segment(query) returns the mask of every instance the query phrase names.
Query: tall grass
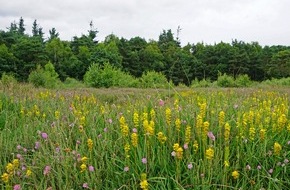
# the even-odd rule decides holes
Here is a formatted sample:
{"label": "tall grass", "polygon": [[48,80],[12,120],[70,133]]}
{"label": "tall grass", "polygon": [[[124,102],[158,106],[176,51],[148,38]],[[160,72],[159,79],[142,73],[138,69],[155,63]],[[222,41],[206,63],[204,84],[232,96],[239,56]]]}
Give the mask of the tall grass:
{"label": "tall grass", "polygon": [[207,89],[191,90],[187,89],[167,91],[163,90],[111,89],[91,90],[93,89],[55,90],[31,89],[27,92],[20,87],[17,92],[11,93],[3,91],[0,97],[0,144],[1,152],[0,159],[1,189],[13,188],[32,189],[217,189],[288,189],[290,185],[289,177],[290,141],[289,134],[290,130],[289,115],[289,93],[285,90],[273,92],[268,90],[250,89]]}

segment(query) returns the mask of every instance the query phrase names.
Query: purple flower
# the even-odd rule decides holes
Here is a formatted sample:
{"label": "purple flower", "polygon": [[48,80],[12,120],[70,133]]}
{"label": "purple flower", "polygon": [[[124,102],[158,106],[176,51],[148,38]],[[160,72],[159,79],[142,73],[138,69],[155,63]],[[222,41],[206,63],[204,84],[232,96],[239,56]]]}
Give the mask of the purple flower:
{"label": "purple flower", "polygon": [[52,167],[48,165],[46,166],[45,167],[43,171],[44,176],[45,175],[48,175],[50,172],[51,168]]}
{"label": "purple flower", "polygon": [[21,190],[21,188],[20,184],[16,184],[15,186],[14,184],[13,190]]}
{"label": "purple flower", "polygon": [[193,164],[191,163],[190,162],[187,166],[190,171],[193,167]]}
{"label": "purple flower", "polygon": [[138,132],[137,128],[133,128],[132,131],[133,133],[137,133]]}
{"label": "purple flower", "polygon": [[258,170],[261,170],[262,167],[259,165],[257,167]]}
{"label": "purple flower", "polygon": [[147,164],[147,158],[143,157],[145,158],[142,158],[142,162],[143,164]]}
{"label": "purple flower", "polygon": [[94,167],[93,166],[89,166],[88,168],[90,172],[93,172],[94,171]]}
{"label": "purple flower", "polygon": [[48,137],[47,133],[43,132],[42,134],[41,132],[41,137],[46,140]]}
{"label": "purple flower", "polygon": [[159,99],[159,106],[164,106],[165,102],[161,99]]}
{"label": "purple flower", "polygon": [[22,160],[23,160],[23,158],[21,154],[17,154],[16,157],[17,159]]}
{"label": "purple flower", "polygon": [[268,171],[270,175],[271,174],[273,173],[273,169],[272,168]]}
{"label": "purple flower", "polygon": [[113,122],[111,118],[109,118],[108,121],[109,125],[110,124]]}
{"label": "purple flower", "polygon": [[108,130],[108,128],[106,126],[104,129],[104,132],[107,132]]}
{"label": "purple flower", "polygon": [[88,189],[89,187],[87,183],[83,183],[82,187]]}
{"label": "purple flower", "polygon": [[211,131],[207,133],[207,136],[213,141],[215,141],[215,137],[213,133]]}
{"label": "purple flower", "polygon": [[40,145],[40,142],[36,141],[38,142],[35,142],[35,147],[34,147],[36,150],[39,149]]}
{"label": "purple flower", "polygon": [[21,145],[17,145],[17,150],[20,150],[22,148]]}
{"label": "purple flower", "polygon": [[129,167],[127,165],[125,168],[124,166],[124,171],[127,172],[129,171]]}

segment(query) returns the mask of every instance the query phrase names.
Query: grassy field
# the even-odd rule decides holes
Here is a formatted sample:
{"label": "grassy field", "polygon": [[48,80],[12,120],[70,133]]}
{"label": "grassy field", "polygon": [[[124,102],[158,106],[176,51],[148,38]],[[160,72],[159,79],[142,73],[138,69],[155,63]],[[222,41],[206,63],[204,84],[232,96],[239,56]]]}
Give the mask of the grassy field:
{"label": "grassy field", "polygon": [[209,88],[199,89],[180,88],[160,89],[74,89],[56,90],[36,89],[28,85],[18,85],[13,87],[0,89],[0,189],[76,190],[81,189],[121,189],[125,190],[144,189],[245,189],[290,189],[290,183],[290,126],[289,105],[290,89],[283,88],[269,89],[248,88],[232,89]]}

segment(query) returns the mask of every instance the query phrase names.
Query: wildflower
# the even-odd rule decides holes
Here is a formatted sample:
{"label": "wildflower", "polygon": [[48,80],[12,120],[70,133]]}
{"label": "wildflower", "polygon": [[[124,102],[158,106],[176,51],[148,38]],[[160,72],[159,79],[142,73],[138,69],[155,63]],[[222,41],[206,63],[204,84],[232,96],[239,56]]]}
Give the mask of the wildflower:
{"label": "wildflower", "polygon": [[89,187],[87,183],[83,183],[82,187],[86,189],[90,188]]}
{"label": "wildflower", "polygon": [[181,125],[181,121],[178,117],[175,121],[175,126],[177,131],[180,131]]}
{"label": "wildflower", "polygon": [[14,167],[12,163],[8,163],[6,166],[6,170],[8,173],[12,173],[14,169]]}
{"label": "wildflower", "polygon": [[279,143],[275,142],[274,145],[274,155],[279,155],[282,149],[281,145]]}
{"label": "wildflower", "polygon": [[165,113],[167,126],[168,125],[172,124],[171,123],[171,112],[170,108],[166,108]]}
{"label": "wildflower", "polygon": [[235,170],[235,171],[232,172],[232,176],[234,179],[238,179],[240,174],[239,173],[239,172]]}
{"label": "wildflower", "polygon": [[284,161],[285,164],[288,164],[289,162],[288,158],[287,160],[286,158]]}
{"label": "wildflower", "polygon": [[127,166],[125,166],[124,169],[125,172],[128,172],[129,171],[129,167]]}
{"label": "wildflower", "polygon": [[183,147],[186,151],[188,148],[188,144],[187,143],[183,145]]}
{"label": "wildflower", "polygon": [[273,173],[273,169],[272,168],[268,171],[270,175],[271,174]]}
{"label": "wildflower", "polygon": [[12,163],[13,167],[14,168],[18,168],[19,166],[19,159],[13,159]]}
{"label": "wildflower", "polygon": [[136,133],[132,133],[131,136],[131,142],[133,147],[137,147],[138,143],[138,134]]}
{"label": "wildflower", "polygon": [[139,114],[136,112],[134,112],[133,117],[133,122],[135,127],[137,128],[139,125]]}
{"label": "wildflower", "polygon": [[190,142],[191,136],[191,128],[188,124],[186,127],[185,134],[185,144],[188,144]]}
{"label": "wildflower", "polygon": [[81,173],[85,171],[87,168],[86,164],[81,164],[80,169],[81,169]]}
{"label": "wildflower", "polygon": [[94,171],[94,167],[93,166],[89,166],[88,168],[90,172],[93,172]]}
{"label": "wildflower", "polygon": [[214,156],[214,152],[213,148],[209,148],[208,150],[207,148],[205,155],[206,153],[206,158],[210,160],[212,160]]}
{"label": "wildflower", "polygon": [[250,165],[246,165],[246,170],[251,170],[251,166]]}
{"label": "wildflower", "polygon": [[38,142],[35,142],[35,146],[34,149],[37,150],[40,148],[40,142],[36,141]]}
{"label": "wildflower", "polygon": [[171,154],[171,156],[175,157],[176,156],[176,152],[174,151],[172,151]]}
{"label": "wildflower", "polygon": [[110,124],[113,122],[111,118],[109,118],[108,121],[109,125]]}
{"label": "wildflower", "polygon": [[47,133],[43,132],[42,134],[41,132],[41,137],[46,140],[48,137]]}
{"label": "wildflower", "polygon": [[48,175],[50,172],[51,168],[52,167],[48,165],[46,166],[45,167],[43,171],[44,176],[45,175]]}
{"label": "wildflower", "polygon": [[147,175],[144,173],[142,173],[141,176],[140,188],[144,190],[148,190],[149,183],[148,182],[146,178],[147,178]]}
{"label": "wildflower", "polygon": [[13,190],[21,190],[21,188],[20,184],[16,184],[15,186],[14,184]]}
{"label": "wildflower", "polygon": [[87,141],[87,144],[89,151],[92,151],[93,145],[93,140],[89,138]]}
{"label": "wildflower", "polygon": [[199,147],[199,146],[196,140],[194,140],[194,145],[193,143],[194,151],[195,152],[197,152]]}
{"label": "wildflower", "polygon": [[182,159],[183,155],[183,151],[182,147],[179,147],[176,152],[176,155],[178,159]]}
{"label": "wildflower", "polygon": [[176,151],[177,151],[179,147],[180,147],[178,143],[175,143],[173,146],[173,150]]}
{"label": "wildflower", "polygon": [[225,118],[225,112],[221,111],[219,113],[218,119],[219,117],[219,125],[221,128],[224,124]]}
{"label": "wildflower", "polygon": [[104,132],[107,132],[108,130],[108,128],[106,126],[104,129]]}
{"label": "wildflower", "polygon": [[30,169],[27,169],[26,172],[26,177],[27,177],[31,176],[32,172]]}
{"label": "wildflower", "polygon": [[193,164],[191,163],[190,162],[187,166],[190,171],[193,167]]}
{"label": "wildflower", "polygon": [[259,165],[257,167],[258,170],[261,170],[262,167]]}
{"label": "wildflower", "polygon": [[132,131],[133,133],[137,133],[138,132],[137,128],[133,128]]}
{"label": "wildflower", "polygon": [[1,177],[1,179],[4,183],[8,183],[9,181],[9,174],[8,173],[4,173]]}
{"label": "wildflower", "polygon": [[81,158],[81,162],[84,163],[86,163],[88,159],[85,155],[84,157]]}
{"label": "wildflower", "polygon": [[159,106],[164,106],[165,102],[161,99],[159,99]]}
{"label": "wildflower", "polygon": [[143,164],[147,164],[147,158],[143,157],[145,158],[142,158],[142,162]]}
{"label": "wildflower", "polygon": [[[16,149],[17,147],[17,150],[20,150],[22,148],[21,145],[17,145]],[[290,141],[289,140],[289,142],[290,142]]]}
{"label": "wildflower", "polygon": [[225,160],[227,161],[224,161],[224,165],[225,167],[229,167],[230,166],[229,161]]}
{"label": "wildflower", "polygon": [[207,133],[207,136],[213,141],[215,141],[215,137],[213,133],[210,131]]}
{"label": "wildflower", "polygon": [[157,134],[157,138],[161,144],[164,144],[166,142],[167,138],[162,132],[158,132]]}

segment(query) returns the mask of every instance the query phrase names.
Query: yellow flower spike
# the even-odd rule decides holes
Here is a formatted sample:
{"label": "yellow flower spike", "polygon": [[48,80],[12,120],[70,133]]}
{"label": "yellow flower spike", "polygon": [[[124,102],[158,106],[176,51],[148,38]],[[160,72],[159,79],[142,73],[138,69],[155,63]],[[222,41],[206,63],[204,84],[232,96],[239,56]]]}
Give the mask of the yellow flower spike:
{"label": "yellow flower spike", "polygon": [[176,143],[173,145],[173,150],[176,152],[180,146],[178,145],[180,144]]}
{"label": "yellow flower spike", "polygon": [[198,150],[199,146],[197,140],[194,140],[193,146],[195,154]]}
{"label": "yellow flower spike", "polygon": [[150,116],[151,120],[155,120],[156,114],[154,109],[151,109],[150,112]]}
{"label": "yellow flower spike", "polygon": [[279,143],[275,142],[274,145],[274,155],[280,155],[280,153],[282,149],[281,145]]}
{"label": "yellow flower spike", "polygon": [[212,160],[214,156],[214,149],[213,148],[209,148],[208,150],[207,148],[205,155],[206,155],[206,159]]}
{"label": "yellow flower spike", "polygon": [[178,117],[175,121],[175,126],[177,131],[180,131],[181,125],[181,121]]}
{"label": "yellow flower spike", "polygon": [[92,151],[93,145],[93,140],[92,139],[88,139],[87,142],[87,144],[89,151]]}
{"label": "yellow flower spike", "polygon": [[1,175],[1,179],[4,183],[8,183],[9,181],[9,174],[7,173],[3,173],[5,174]]}
{"label": "yellow flower spike", "polygon": [[27,177],[31,176],[32,172],[30,169],[27,169],[26,173],[26,177]]}
{"label": "yellow flower spike", "polygon": [[225,121],[225,112],[224,111],[220,111],[219,114],[219,118],[218,116],[219,120],[219,126],[222,127],[224,125]]}
{"label": "yellow flower spike", "polygon": [[180,147],[176,150],[176,156],[178,159],[182,159],[183,157],[183,149],[184,148]]}
{"label": "yellow flower spike", "polygon": [[190,141],[191,137],[191,128],[188,124],[186,127],[185,134],[185,142],[187,145]]}
{"label": "yellow flower spike", "polygon": [[8,163],[6,166],[6,170],[9,174],[13,172],[14,171],[14,167],[12,163]]}
{"label": "yellow flower spike", "polygon": [[58,119],[59,119],[60,115],[60,112],[59,111],[55,111],[55,118]]}
{"label": "yellow flower spike", "polygon": [[136,133],[132,133],[131,136],[131,142],[133,147],[137,147],[138,143],[138,134]]}
{"label": "yellow flower spike", "polygon": [[84,157],[81,158],[81,162],[84,163],[86,163],[88,159],[85,155]]}
{"label": "yellow flower spike", "polygon": [[166,121],[167,125],[170,125],[171,123],[171,109],[170,108],[166,108],[165,113]]}
{"label": "yellow flower spike", "polygon": [[85,171],[87,169],[87,165],[86,164],[82,164],[80,165],[81,173]]}
{"label": "yellow flower spike", "polygon": [[14,170],[15,169],[19,167],[19,159],[13,159],[12,163],[13,165]]}
{"label": "yellow flower spike", "polygon": [[139,116],[137,112],[134,112],[133,117],[133,122],[135,127],[138,128],[139,126]]}
{"label": "yellow flower spike", "polygon": [[162,132],[158,132],[157,134],[157,138],[161,144],[164,144],[166,142],[167,138]]}
{"label": "yellow flower spike", "polygon": [[240,173],[236,170],[232,172],[232,176],[234,179],[238,179],[240,174],[238,174]]}

